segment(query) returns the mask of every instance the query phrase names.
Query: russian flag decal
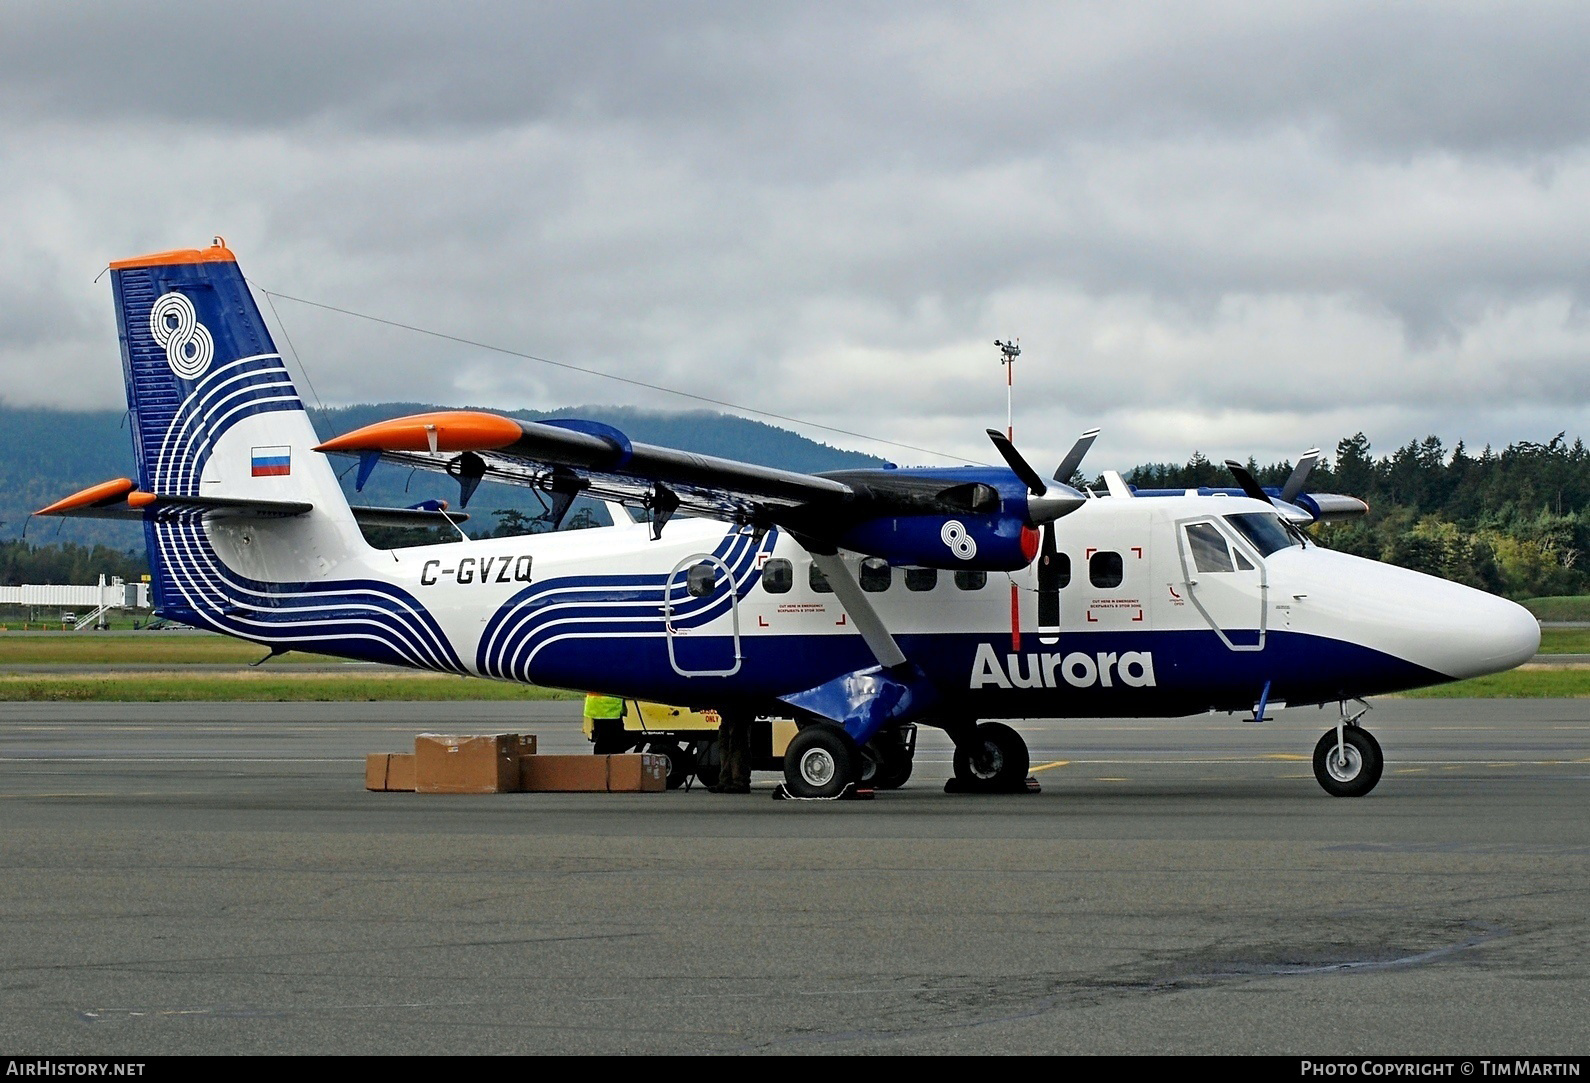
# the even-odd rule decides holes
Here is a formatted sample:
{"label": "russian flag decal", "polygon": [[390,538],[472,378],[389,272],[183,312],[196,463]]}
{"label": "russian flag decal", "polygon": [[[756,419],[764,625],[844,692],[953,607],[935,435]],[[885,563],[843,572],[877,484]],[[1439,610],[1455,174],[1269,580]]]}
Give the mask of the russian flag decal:
{"label": "russian flag decal", "polygon": [[272,447],[256,447],[252,449],[252,477],[286,476],[291,473],[290,446],[274,446]]}

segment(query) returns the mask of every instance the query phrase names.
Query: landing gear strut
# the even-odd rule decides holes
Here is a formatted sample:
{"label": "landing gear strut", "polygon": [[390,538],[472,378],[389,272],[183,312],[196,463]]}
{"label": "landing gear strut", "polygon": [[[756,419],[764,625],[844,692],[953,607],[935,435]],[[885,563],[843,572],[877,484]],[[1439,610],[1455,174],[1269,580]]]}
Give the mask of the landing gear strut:
{"label": "landing gear strut", "polygon": [[1004,723],[986,722],[964,731],[958,730],[950,734],[955,741],[954,764],[954,786],[962,792],[989,793],[1026,792],[1026,781],[1030,764],[1029,753],[1024,740],[1015,730]]}
{"label": "landing gear strut", "polygon": [[861,748],[862,758],[859,770],[859,782],[864,786],[879,790],[898,789],[908,781],[912,774],[916,737],[916,726],[910,724],[881,731]]}
{"label": "landing gear strut", "polygon": [[1384,757],[1377,740],[1357,722],[1368,709],[1367,704],[1349,717],[1344,702],[1338,726],[1324,734],[1316,746],[1313,756],[1313,767],[1316,779],[1326,792],[1339,797],[1358,797],[1369,793],[1380,780],[1384,765]]}

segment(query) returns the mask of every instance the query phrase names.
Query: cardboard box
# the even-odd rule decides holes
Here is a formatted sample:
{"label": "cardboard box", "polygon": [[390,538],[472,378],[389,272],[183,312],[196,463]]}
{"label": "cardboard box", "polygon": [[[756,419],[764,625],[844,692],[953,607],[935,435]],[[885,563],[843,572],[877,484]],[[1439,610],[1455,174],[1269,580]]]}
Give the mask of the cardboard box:
{"label": "cardboard box", "polygon": [[625,754],[621,755],[543,755],[522,757],[520,761],[520,788],[527,792],[661,792],[666,789],[667,757],[655,754]]}
{"label": "cardboard box", "polygon": [[667,757],[656,754],[617,754],[608,756],[608,791],[613,792],[663,792],[666,788],[668,765]]}
{"label": "cardboard box", "polygon": [[[415,791],[422,793],[476,794],[510,792],[519,789],[520,739],[518,734],[466,736],[421,734],[415,740]],[[528,763],[536,757],[526,757]]]}
{"label": "cardboard box", "polygon": [[385,791],[387,778],[389,754],[369,754],[366,758],[366,777],[365,781],[366,789],[370,791]]}
{"label": "cardboard box", "polygon": [[415,754],[370,754],[366,760],[366,790],[381,792],[413,792],[415,788]]}
{"label": "cardboard box", "polygon": [[606,792],[608,788],[609,757],[596,755],[536,755],[523,757],[519,761],[519,777],[520,789],[527,792]]}
{"label": "cardboard box", "polygon": [[389,754],[388,761],[386,790],[390,792],[414,792],[416,788],[416,756],[411,752],[401,754]]}
{"label": "cardboard box", "polygon": [[519,756],[531,756],[536,754],[537,750],[537,737],[533,734],[527,735],[519,735]]}

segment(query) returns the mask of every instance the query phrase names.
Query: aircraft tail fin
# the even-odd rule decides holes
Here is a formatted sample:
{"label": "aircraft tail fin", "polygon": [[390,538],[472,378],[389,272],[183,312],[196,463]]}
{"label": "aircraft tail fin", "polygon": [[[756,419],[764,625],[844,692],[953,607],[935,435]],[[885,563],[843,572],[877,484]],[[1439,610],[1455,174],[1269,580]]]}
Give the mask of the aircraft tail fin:
{"label": "aircraft tail fin", "polygon": [[[214,627],[257,603],[261,583],[305,583],[322,577],[344,560],[367,549],[329,462],[312,448],[320,441],[231,251],[218,240],[211,248],[160,253],[110,264],[140,490],[157,612],[189,623]],[[276,505],[309,506],[297,514],[267,521],[239,510]],[[220,627],[235,634],[248,634],[248,628]]]}

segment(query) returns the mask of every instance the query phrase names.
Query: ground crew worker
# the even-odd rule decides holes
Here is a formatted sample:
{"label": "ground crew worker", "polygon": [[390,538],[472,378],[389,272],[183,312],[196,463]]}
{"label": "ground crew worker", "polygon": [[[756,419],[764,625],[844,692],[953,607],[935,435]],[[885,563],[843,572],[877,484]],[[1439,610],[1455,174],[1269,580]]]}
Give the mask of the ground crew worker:
{"label": "ground crew worker", "polygon": [[720,710],[720,724],[717,737],[717,749],[720,768],[719,780],[708,789],[713,793],[745,794],[750,792],[751,769],[750,738],[752,715],[748,711],[738,708]]}
{"label": "ground crew worker", "polygon": [[593,738],[594,752],[598,754],[610,754],[620,751],[623,746],[621,721],[624,711],[624,703],[621,698],[588,692],[584,704],[584,715]]}

